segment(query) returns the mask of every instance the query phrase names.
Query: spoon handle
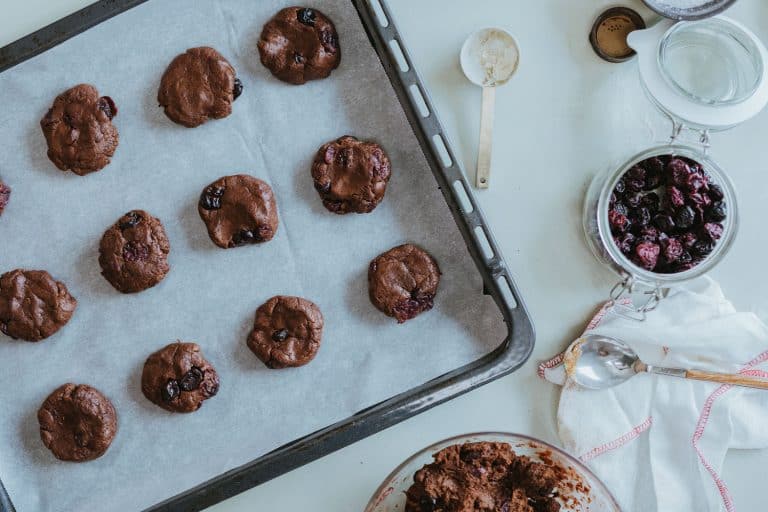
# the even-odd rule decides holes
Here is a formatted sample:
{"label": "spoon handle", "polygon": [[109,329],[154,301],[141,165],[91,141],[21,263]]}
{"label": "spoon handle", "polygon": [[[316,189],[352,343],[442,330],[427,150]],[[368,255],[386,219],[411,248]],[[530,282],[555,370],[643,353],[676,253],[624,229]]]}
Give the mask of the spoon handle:
{"label": "spoon handle", "polygon": [[494,120],[495,102],[495,87],[491,87],[485,86],[482,90],[481,122],[476,178],[476,187],[482,189],[488,188],[489,184],[492,147],[492,136]]}
{"label": "spoon handle", "polygon": [[714,382],[761,389],[768,389],[768,380],[746,375],[734,374],[727,374],[712,372],[697,370],[686,370],[685,374],[685,378],[694,380]]}

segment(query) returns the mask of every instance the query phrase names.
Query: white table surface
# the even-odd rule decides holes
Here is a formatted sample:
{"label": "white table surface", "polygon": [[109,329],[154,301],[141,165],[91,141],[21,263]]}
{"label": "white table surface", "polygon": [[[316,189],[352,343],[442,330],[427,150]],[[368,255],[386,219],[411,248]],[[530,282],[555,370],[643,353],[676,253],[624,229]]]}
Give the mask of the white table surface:
{"label": "white table surface", "polygon": [[[415,450],[450,435],[483,430],[505,430],[529,434],[557,443],[555,424],[557,389],[535,377],[536,362],[561,350],[605,296],[616,278],[594,260],[586,248],[580,226],[580,211],[584,190],[595,172],[619,163],[644,147],[666,138],[670,130],[641,93],[633,63],[609,64],[594,57],[586,37],[595,15],[614,0],[418,0],[388,0],[396,21],[465,169],[473,176],[479,124],[480,90],[464,81],[456,59],[464,37],[476,28],[497,24],[505,25],[517,36],[522,52],[521,68],[513,80],[497,93],[496,134],[490,190],[476,194],[532,313],[537,330],[537,346],[531,361],[518,372],[209,509],[213,512],[234,512],[260,510],[359,512],[387,473]],[[714,136],[712,155],[732,176],[740,193],[741,229],[734,248],[713,274],[739,308],[754,311],[768,320],[768,301],[761,287],[768,243],[768,231],[763,226],[768,195],[764,150],[768,131],[768,111],[739,127]],[[0,18],[0,47],[91,2],[87,0],[5,0]],[[723,473],[739,511],[764,510],[763,491],[755,486],[764,480],[768,451],[731,451]],[[768,42],[768,1],[741,0],[728,14],[746,24]],[[622,2],[649,16],[638,0],[627,0]]]}

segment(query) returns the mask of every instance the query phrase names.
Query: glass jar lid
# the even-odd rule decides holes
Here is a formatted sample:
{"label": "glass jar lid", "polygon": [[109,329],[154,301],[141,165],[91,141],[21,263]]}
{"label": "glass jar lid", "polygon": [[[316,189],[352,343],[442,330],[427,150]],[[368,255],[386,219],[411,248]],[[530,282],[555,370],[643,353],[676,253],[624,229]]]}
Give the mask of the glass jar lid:
{"label": "glass jar lid", "polygon": [[726,17],[719,16],[703,20],[679,22],[664,20],[650,28],[631,33],[628,38],[629,45],[637,52],[641,80],[650,97],[659,108],[684,125],[701,130],[723,130],[739,124],[759,113],[768,102],[768,51],[761,41],[746,27]]}
{"label": "glass jar lid", "polygon": [[747,100],[754,95],[762,81],[764,64],[755,41],[746,34],[721,19],[713,18],[697,23],[678,23],[669,30],[659,43],[658,65],[665,80],[681,94],[699,103],[710,104],[714,106],[736,104]]}

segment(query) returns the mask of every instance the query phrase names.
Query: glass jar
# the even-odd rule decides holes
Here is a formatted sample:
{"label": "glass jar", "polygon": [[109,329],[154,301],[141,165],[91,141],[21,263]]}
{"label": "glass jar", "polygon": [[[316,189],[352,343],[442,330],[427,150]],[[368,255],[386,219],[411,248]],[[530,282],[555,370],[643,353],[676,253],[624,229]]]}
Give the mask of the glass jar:
{"label": "glass jar", "polygon": [[[724,257],[732,245],[738,230],[738,208],[734,186],[729,178],[717,164],[708,157],[704,151],[696,147],[672,142],[652,147],[634,156],[621,165],[597,175],[589,187],[584,204],[583,225],[588,245],[595,257],[619,275],[620,281],[611,292],[611,300],[619,300],[622,296],[640,293],[647,297],[630,309],[641,320],[645,313],[652,310],[667,293],[671,287],[702,275],[716,266]],[[657,273],[638,266],[623,254],[613,240],[608,218],[610,198],[619,180],[635,165],[651,157],[664,155],[685,157],[698,162],[714,183],[721,187],[728,213],[723,222],[723,233],[711,253],[691,269],[677,273]]]}
{"label": "glass jar", "polygon": [[[643,90],[654,106],[669,118],[672,124],[671,143],[654,146],[634,156],[621,165],[596,176],[588,190],[584,206],[583,225],[589,247],[597,258],[620,276],[620,280],[611,291],[610,300],[616,301],[625,296],[633,298],[621,312],[642,320],[674,286],[704,274],[716,266],[730,249],[738,229],[738,209],[734,187],[728,176],[707,154],[711,132],[732,128],[761,112],[768,102],[768,50],[758,38],[744,26],[726,17],[720,16],[710,20],[675,23],[666,19],[644,30],[638,30],[629,34],[628,43],[637,53],[637,65]],[[628,170],[645,159],[663,155],[684,157],[699,163],[714,183],[721,187],[727,214],[723,222],[723,233],[708,255],[688,270],[675,273],[658,273],[640,267],[623,254],[613,239],[608,217],[610,199],[616,185]],[[722,65],[708,66],[703,80],[701,66],[702,55],[712,57],[712,52],[717,52]],[[698,145],[680,142],[682,133],[698,134]]]}

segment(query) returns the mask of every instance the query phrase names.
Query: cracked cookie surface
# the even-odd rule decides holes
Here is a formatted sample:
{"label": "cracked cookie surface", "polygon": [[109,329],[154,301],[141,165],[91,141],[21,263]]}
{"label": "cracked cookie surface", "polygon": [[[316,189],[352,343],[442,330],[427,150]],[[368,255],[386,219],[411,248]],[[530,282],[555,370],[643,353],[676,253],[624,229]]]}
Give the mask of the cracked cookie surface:
{"label": "cracked cookie surface", "polygon": [[12,338],[34,342],[42,340],[53,335],[70,320],[77,306],[77,301],[69,292],[65,284],[54,279],[47,271],[16,269],[0,276],[0,331]]}
{"label": "cracked cookie surface", "polygon": [[367,213],[373,211],[383,199],[391,174],[390,160],[382,148],[374,142],[363,141],[348,135],[322,145],[316,155],[311,170],[314,186],[321,198],[325,209],[337,214],[356,213]]}
{"label": "cracked cookie surface", "polygon": [[118,427],[116,411],[111,401],[96,389],[88,385],[67,383],[54,390],[42,404],[37,414],[41,438],[46,447],[60,460],[78,462],[93,460],[103,455],[111,444],[117,432]]}
{"label": "cracked cookie surface", "polygon": [[167,257],[170,251],[170,245],[163,226],[159,219],[142,210],[132,210],[124,215],[103,234],[99,249],[99,263],[104,277],[114,288],[123,293],[133,293],[142,291],[158,284],[170,270]]}
{"label": "cracked cookie surface", "polygon": [[369,296],[373,305],[388,316],[396,318],[398,323],[402,323],[432,308],[439,283],[441,273],[437,263],[431,255],[416,245],[404,244],[393,248],[378,256],[370,263],[368,272]]}
{"label": "cracked cookie surface", "polygon": [[198,212],[206,226],[210,239],[221,248],[230,248],[266,242],[273,238],[278,228],[278,217],[276,201],[272,189],[266,182],[248,175],[240,174],[221,178],[205,187],[201,194],[198,204]]}
{"label": "cracked cookie surface", "polygon": [[291,296],[274,296],[257,309],[253,328],[247,340],[248,346],[265,365],[274,369],[303,366],[311,361],[316,355],[320,347],[324,322],[322,314],[314,303],[304,298]]}
{"label": "cracked cookie surface", "polygon": [[210,119],[220,119],[229,116],[232,111],[232,104],[242,92],[243,88],[242,82],[236,78],[235,68],[216,50],[209,47],[199,47],[190,49],[174,58],[162,76],[157,98],[167,117],[178,124],[191,128],[201,125]]}
{"label": "cracked cookie surface", "polygon": [[113,125],[112,120],[117,114],[117,108],[113,100],[107,96],[100,96],[96,88],[87,84],[80,84],[57,96],[52,106],[40,122],[48,147],[48,157],[61,171],[71,171],[81,176],[101,170],[109,163],[118,145],[119,139],[117,128]]}
{"label": "cracked cookie surface", "polygon": [[340,64],[341,52],[338,36],[333,22],[318,10],[304,7],[290,7],[281,10],[263,27],[258,44],[261,62],[279,80],[296,85],[301,85],[308,81],[326,78]]}
{"label": "cracked cookie surface", "polygon": [[148,400],[169,411],[187,413],[196,411],[201,407],[204,401],[216,395],[219,390],[219,377],[215,369],[204,357],[198,344],[178,341],[170,344],[149,356],[144,364],[141,382],[142,392]]}

